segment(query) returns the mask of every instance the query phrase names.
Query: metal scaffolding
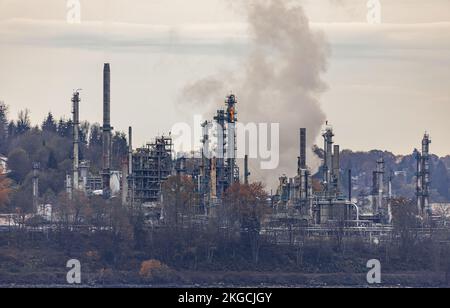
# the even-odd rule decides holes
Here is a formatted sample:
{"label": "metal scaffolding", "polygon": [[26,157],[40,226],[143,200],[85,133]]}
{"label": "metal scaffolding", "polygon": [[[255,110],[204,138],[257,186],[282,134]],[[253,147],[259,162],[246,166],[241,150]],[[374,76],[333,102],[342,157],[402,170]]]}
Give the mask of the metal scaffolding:
{"label": "metal scaffolding", "polygon": [[150,202],[156,202],[160,201],[161,190],[163,181],[167,180],[172,173],[173,163],[172,155],[173,151],[173,144],[171,138],[162,136],[155,139],[154,143],[148,144],[146,147],[138,149],[133,153],[132,174],[134,193],[133,197],[134,201],[140,204]]}
{"label": "metal scaffolding", "polygon": [[430,194],[430,183],[431,185],[430,176],[430,148],[431,140],[429,134],[425,133],[422,142],[422,148],[421,152],[415,149],[415,153],[417,164],[417,177],[416,188],[417,202],[419,213],[424,217],[432,215],[432,212],[429,200]]}

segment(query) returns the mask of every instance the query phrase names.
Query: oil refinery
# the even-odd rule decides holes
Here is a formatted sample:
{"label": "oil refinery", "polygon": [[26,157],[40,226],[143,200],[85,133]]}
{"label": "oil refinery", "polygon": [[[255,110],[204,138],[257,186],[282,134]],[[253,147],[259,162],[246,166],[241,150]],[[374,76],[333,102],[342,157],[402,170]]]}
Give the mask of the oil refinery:
{"label": "oil refinery", "polygon": [[[89,161],[79,159],[80,90],[75,91],[72,98],[73,130],[73,172],[66,177],[66,193],[71,199],[75,191],[82,192],[87,196],[101,195],[104,199],[119,198],[123,206],[133,208],[139,207],[144,209],[148,218],[153,225],[164,219],[163,196],[162,186],[169,177],[178,175],[190,178],[195,185],[196,214],[199,219],[207,219],[219,214],[214,209],[223,202],[228,189],[236,183],[248,185],[251,181],[248,154],[243,158],[243,172],[239,169],[237,158],[236,125],[238,121],[237,112],[238,101],[236,96],[232,94],[225,98],[224,108],[218,110],[211,120],[201,124],[202,131],[201,148],[198,152],[187,155],[175,152],[172,136],[159,136],[142,148],[133,148],[133,129],[129,126],[128,137],[128,154],[123,158],[121,170],[111,170],[111,133],[113,129],[111,125],[111,69],[108,63],[104,65],[103,82],[102,171],[96,175],[89,171]],[[333,127],[327,122],[322,134],[324,143],[320,155],[322,164],[316,173],[307,164],[307,151],[314,144],[307,144],[307,128],[299,128],[299,155],[297,159],[297,168],[295,176],[280,175],[277,191],[271,193],[266,206],[273,208],[273,213],[266,219],[264,231],[269,232],[281,228],[282,222],[289,218],[296,226],[320,232],[338,226],[358,232],[366,230],[382,233],[391,228],[393,219],[392,206],[392,179],[385,167],[385,161],[382,155],[376,161],[376,168],[373,172],[373,182],[370,195],[365,198],[364,202],[352,196],[352,170],[341,170],[341,147],[335,143]],[[418,212],[424,224],[430,224],[433,220],[433,212],[430,203],[430,135],[424,134],[421,150],[415,150],[414,155],[417,162],[416,193]],[[38,214],[44,216],[48,215],[48,205],[39,205],[39,164],[33,166],[33,203]]]}

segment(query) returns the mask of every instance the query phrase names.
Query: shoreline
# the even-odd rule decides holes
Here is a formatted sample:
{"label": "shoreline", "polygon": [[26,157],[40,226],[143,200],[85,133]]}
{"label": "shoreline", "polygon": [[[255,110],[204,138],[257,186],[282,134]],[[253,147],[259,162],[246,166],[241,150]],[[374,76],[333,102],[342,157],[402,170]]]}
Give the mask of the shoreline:
{"label": "shoreline", "polygon": [[[61,281],[37,281],[29,283],[23,280],[28,275],[23,275],[21,281],[0,281],[0,288],[122,288],[131,289],[135,288],[176,289],[207,289],[212,288],[216,289],[239,288],[247,289],[294,288],[432,288],[443,287],[447,289],[450,285],[445,280],[445,274],[429,272],[409,272],[387,273],[382,275],[382,283],[378,285],[371,285],[367,283],[365,274],[336,273],[306,274],[298,273],[256,272],[177,272],[172,281],[168,278],[164,281],[157,277],[139,281],[133,273],[119,273],[106,279],[95,274],[87,273],[81,285],[73,285],[65,284]],[[129,283],[123,279],[127,279],[126,274],[133,276]],[[36,277],[37,273],[29,274]]]}

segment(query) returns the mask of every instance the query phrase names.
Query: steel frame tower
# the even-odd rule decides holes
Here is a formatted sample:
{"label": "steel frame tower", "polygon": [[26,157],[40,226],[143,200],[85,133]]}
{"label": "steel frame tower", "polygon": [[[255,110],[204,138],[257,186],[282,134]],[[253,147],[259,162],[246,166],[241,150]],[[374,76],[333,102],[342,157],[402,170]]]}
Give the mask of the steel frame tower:
{"label": "steel frame tower", "polygon": [[372,193],[373,197],[373,210],[375,215],[380,214],[383,208],[384,188],[385,166],[385,162],[384,160],[381,156],[377,161],[377,165],[376,170],[373,174],[373,189]]}
{"label": "steel frame tower", "polygon": [[226,154],[225,150],[226,142],[226,129],[225,125],[226,119],[225,110],[217,110],[217,115],[213,118],[216,122],[217,126],[217,144],[216,155],[217,153],[216,162],[216,170],[217,192],[217,196],[220,200],[222,198],[227,187],[227,179],[225,167],[225,160]]}
{"label": "steel frame tower", "polygon": [[325,131],[322,135],[324,139],[324,153],[323,176],[323,182],[325,187],[325,191],[326,195],[330,195],[332,184],[333,162],[333,140],[334,134],[332,128],[329,126],[327,126]]}
{"label": "steel frame tower", "polygon": [[429,187],[431,183],[430,176],[430,148],[431,140],[429,134],[425,133],[425,134],[422,140],[422,147],[421,152],[415,149],[415,154],[417,162],[417,181],[416,185],[417,197],[417,203],[419,212],[423,217],[428,216],[428,217],[432,215],[432,211],[429,199],[430,194]]}
{"label": "steel frame tower", "polygon": [[73,116],[73,163],[72,190],[79,190],[79,145],[80,141],[79,139],[80,123],[79,114],[80,94],[78,89],[74,93],[72,98],[73,108],[72,112]]}
{"label": "steel frame tower", "polygon": [[226,149],[227,157],[227,175],[228,187],[239,181],[239,170],[236,164],[236,152],[237,154],[236,141],[237,138],[236,133],[236,129],[237,115],[236,106],[237,102],[235,94],[230,94],[232,95],[228,96],[225,103],[227,107],[226,111],[227,129],[227,136],[226,140],[227,150]]}

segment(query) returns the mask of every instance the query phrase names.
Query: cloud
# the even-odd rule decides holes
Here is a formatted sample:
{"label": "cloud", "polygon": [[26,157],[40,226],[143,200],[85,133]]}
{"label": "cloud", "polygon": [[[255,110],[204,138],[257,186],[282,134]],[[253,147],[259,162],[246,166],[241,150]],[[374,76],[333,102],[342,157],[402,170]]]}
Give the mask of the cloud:
{"label": "cloud", "polygon": [[[248,35],[248,25],[244,23],[226,23],[188,24],[176,26],[120,23],[86,22],[76,25],[72,25],[64,22],[56,21],[25,19],[11,19],[0,22],[0,44],[61,48],[94,49],[111,49],[119,51],[138,51],[203,52],[220,52],[226,47],[225,51],[230,52],[241,53],[247,50],[250,39]],[[448,50],[450,46],[450,21],[440,23],[404,24],[384,24],[376,26],[360,23],[312,23],[311,28],[323,30],[333,48],[354,48],[352,55],[364,49],[372,50],[403,49],[422,50],[426,49],[439,50]]]}
{"label": "cloud", "polygon": [[58,21],[19,19],[14,19],[0,22],[0,44],[61,48],[96,49],[107,48],[117,50],[137,50],[141,49],[147,51],[151,50],[160,51],[170,48],[175,52],[177,47],[204,49],[212,49],[226,45],[237,50],[245,43],[246,37],[242,30],[244,26],[240,24],[191,24],[179,26],[156,25],[124,23],[83,22],[79,24],[70,24]]}

